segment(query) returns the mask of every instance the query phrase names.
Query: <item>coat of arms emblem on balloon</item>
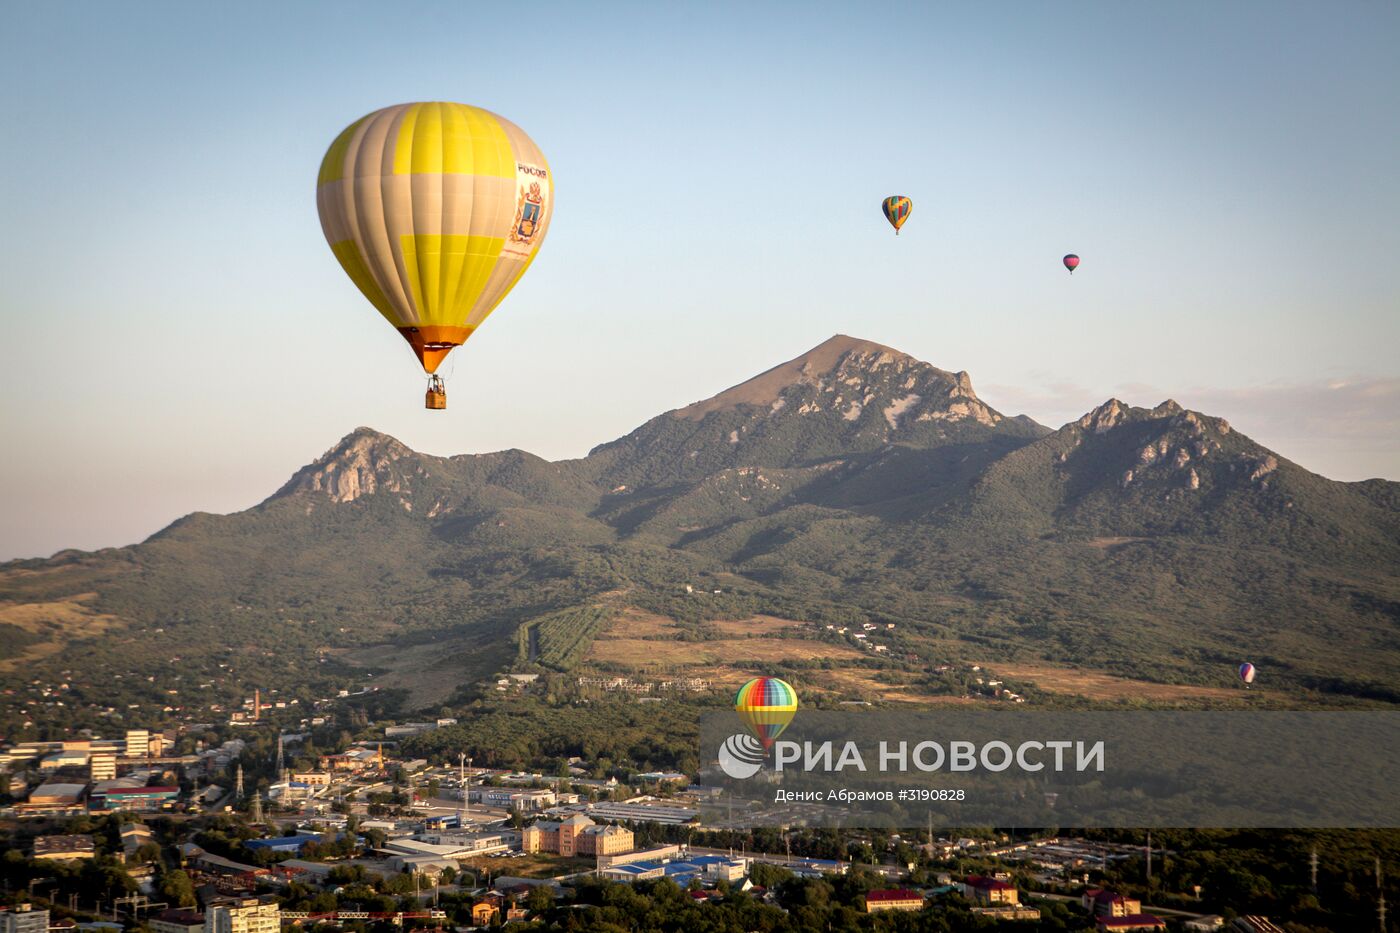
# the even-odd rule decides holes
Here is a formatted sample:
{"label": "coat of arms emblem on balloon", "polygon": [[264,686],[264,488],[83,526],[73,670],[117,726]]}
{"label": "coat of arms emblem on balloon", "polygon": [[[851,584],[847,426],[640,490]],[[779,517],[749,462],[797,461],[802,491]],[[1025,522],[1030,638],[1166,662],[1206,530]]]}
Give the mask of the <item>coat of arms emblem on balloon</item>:
{"label": "coat of arms emblem on balloon", "polygon": [[544,195],[539,181],[532,181],[527,188],[523,186],[520,191],[514,227],[511,234],[511,241],[516,242],[527,243],[531,241],[538,228],[544,205]]}

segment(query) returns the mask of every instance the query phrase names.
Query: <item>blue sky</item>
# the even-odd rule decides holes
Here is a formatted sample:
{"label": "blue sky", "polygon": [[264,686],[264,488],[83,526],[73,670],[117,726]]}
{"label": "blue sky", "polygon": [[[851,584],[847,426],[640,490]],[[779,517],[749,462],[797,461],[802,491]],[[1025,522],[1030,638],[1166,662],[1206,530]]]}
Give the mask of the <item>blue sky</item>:
{"label": "blue sky", "polygon": [[[840,332],[886,343],[947,369],[966,370],[990,405],[1056,426],[1112,395],[1145,406],[1169,397],[1212,413],[1301,464],[1337,479],[1400,478],[1400,294],[1397,278],[1400,139],[1400,7],[1393,3],[1313,4],[508,4],[40,4],[0,3],[0,419],[0,558],[133,542],[187,511],[247,508],[360,423],[429,452],[445,454],[519,447],[553,458],[578,456],[660,412],[712,394]],[[314,204],[314,175],[326,145],[345,124],[382,105],[426,98],[456,100],[493,109],[521,125],[549,156],[557,186],[556,216],[538,262],[488,323],[446,366],[453,407],[443,416],[421,409],[421,374],[408,349],[347,281],[323,242]],[[897,240],[877,207],[892,192],[912,196],[915,211]],[[1071,250],[1084,258],[1072,280],[1058,263]]]}

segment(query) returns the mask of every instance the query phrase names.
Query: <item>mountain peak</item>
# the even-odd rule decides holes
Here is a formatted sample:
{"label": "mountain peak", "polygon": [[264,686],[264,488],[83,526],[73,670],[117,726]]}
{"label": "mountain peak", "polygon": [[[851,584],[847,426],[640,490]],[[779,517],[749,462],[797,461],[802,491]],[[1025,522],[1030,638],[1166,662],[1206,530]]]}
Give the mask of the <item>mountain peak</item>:
{"label": "mountain peak", "polygon": [[1111,398],[1087,413],[1069,427],[1076,427],[1097,434],[1103,434],[1118,426],[1131,423],[1160,422],[1185,425],[1196,437],[1209,427],[1222,436],[1232,432],[1228,421],[1185,408],[1173,399],[1168,398],[1151,409],[1133,407],[1116,398]]}
{"label": "mountain peak", "polygon": [[1159,416],[1170,416],[1180,414],[1184,411],[1183,407],[1173,399],[1168,398],[1162,402],[1152,410],[1153,414]]}
{"label": "mountain peak", "polygon": [[876,342],[843,334],[836,334],[810,350],[798,358],[815,360],[822,358],[830,359],[832,363],[842,355],[853,352],[870,353],[887,353],[897,357],[912,358],[898,350]]}
{"label": "mountain peak", "polygon": [[1122,421],[1128,412],[1128,407],[1123,402],[1116,398],[1111,398],[1106,401],[1081,417],[1078,423],[1079,427],[1101,434],[1110,430]]}
{"label": "mountain peak", "polygon": [[[1227,420],[1187,409],[1171,398],[1151,409],[1131,406],[1113,397],[1054,434],[1057,449],[1056,464],[1094,463],[1096,469],[1111,463],[1118,471],[1118,488],[1150,486],[1159,492],[1163,489],[1193,491],[1209,487],[1223,488],[1239,476],[1267,491],[1280,462],[1277,456],[1246,437],[1234,435]],[[1167,492],[1167,500],[1176,492]]]}
{"label": "mountain peak", "polygon": [[394,437],[366,426],[359,426],[345,436],[317,460],[317,464],[340,462],[380,454],[396,459],[405,455],[414,453],[410,448]]}
{"label": "mountain peak", "polygon": [[[272,498],[279,498],[299,493],[322,494],[335,502],[349,502],[373,493],[381,487],[394,491],[402,491],[406,482],[405,470],[397,466],[397,461],[420,456],[394,437],[361,425],[344,437],[323,455],[297,472]],[[421,473],[423,468],[419,464],[413,472]]]}
{"label": "mountain peak", "polygon": [[1023,443],[1049,432],[1026,418],[1009,419],[978,400],[967,372],[950,373],[882,344],[838,334],[801,355],[703,401],[659,415],[622,439],[594,448],[590,457],[610,483],[631,486],[693,480],[730,467],[802,467],[896,445],[925,449],[958,443],[977,442],[994,433],[1007,444]]}
{"label": "mountain peak", "polygon": [[342,437],[341,443],[347,442],[353,438],[367,437],[387,440],[396,442],[396,439],[369,426],[362,425],[357,427],[343,438]]}
{"label": "mountain peak", "polygon": [[788,387],[803,384],[819,384],[823,378],[845,368],[857,368],[869,372],[887,365],[923,367],[965,390],[959,394],[975,399],[966,373],[951,374],[921,362],[905,353],[875,342],[841,334],[837,334],[803,354],[768,370],[713,397],[674,411],[674,417],[699,421],[712,412],[733,409],[746,405],[763,408],[774,406]]}

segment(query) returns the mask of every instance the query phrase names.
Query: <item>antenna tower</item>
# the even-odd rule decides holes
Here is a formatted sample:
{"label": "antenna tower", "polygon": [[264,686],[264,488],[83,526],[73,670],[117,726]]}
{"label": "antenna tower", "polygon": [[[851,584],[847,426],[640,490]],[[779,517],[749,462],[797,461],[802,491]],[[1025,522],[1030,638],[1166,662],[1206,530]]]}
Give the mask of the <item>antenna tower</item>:
{"label": "antenna tower", "polygon": [[459,753],[459,786],[462,796],[461,798],[462,802],[459,806],[457,816],[458,816],[459,828],[464,822],[464,809],[468,792],[468,785],[466,784],[465,757],[465,753]]}
{"label": "antenna tower", "polygon": [[1386,933],[1387,927],[1387,911],[1384,894],[1381,861],[1379,855],[1375,859],[1375,873],[1377,888],[1379,893],[1377,910],[1378,914],[1378,927],[1381,933]]}

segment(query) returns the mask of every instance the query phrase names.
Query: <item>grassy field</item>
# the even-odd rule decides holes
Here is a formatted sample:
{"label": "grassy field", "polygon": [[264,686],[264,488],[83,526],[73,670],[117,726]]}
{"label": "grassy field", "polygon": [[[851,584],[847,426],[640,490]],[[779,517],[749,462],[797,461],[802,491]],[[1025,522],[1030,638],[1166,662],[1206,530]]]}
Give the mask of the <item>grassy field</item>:
{"label": "grassy field", "polygon": [[586,659],[591,662],[621,666],[637,670],[662,669],[672,670],[697,666],[713,666],[750,661],[761,662],[805,661],[824,659],[847,660],[862,658],[863,654],[856,649],[813,640],[786,638],[755,637],[722,641],[689,642],[631,638],[617,639],[601,639],[595,642]]}
{"label": "grassy field", "polygon": [[681,631],[674,619],[639,609],[629,607],[618,612],[607,627],[597,635],[597,639],[674,637]]}
{"label": "grassy field", "polygon": [[[793,636],[807,623],[766,614],[702,622],[697,628],[712,638],[699,641],[681,637],[691,630],[665,615],[627,608],[593,641],[585,662],[642,672],[681,673],[709,681],[721,689],[736,687],[754,674],[752,664],[829,659],[840,663],[829,669],[812,670],[804,676],[810,686],[837,699],[917,705],[953,705],[984,704],[995,700],[946,695],[921,684],[917,671],[876,670],[848,663],[871,656],[851,646]],[[1165,702],[1239,700],[1242,692],[1228,687],[1158,683],[1046,663],[1028,662],[996,662],[983,660],[984,676],[999,678],[1030,686],[1043,693],[1111,702],[1126,700]]]}
{"label": "grassy field", "polygon": [[787,631],[808,624],[799,621],[766,615],[756,615],[742,620],[717,620],[706,623],[708,627],[724,637],[735,638],[747,638]]}
{"label": "grassy field", "polygon": [[986,703],[984,699],[971,699],[958,696],[941,695],[930,693],[915,684],[903,683],[889,683],[892,677],[884,672],[858,668],[846,668],[838,670],[815,672],[818,684],[836,694],[842,699],[864,699],[877,702],[932,705],[966,705]]}
{"label": "grassy field", "polygon": [[[687,630],[675,620],[666,616],[635,608],[629,608],[620,612],[597,637],[604,640],[649,639],[674,639]],[[747,638],[785,632],[808,623],[761,614],[757,614],[746,618],[712,620],[701,623],[698,628],[704,632],[726,638]]]}
{"label": "grassy field", "polygon": [[116,616],[95,612],[85,604],[97,597],[95,593],[81,593],[54,601],[0,604],[0,625],[11,626],[39,640],[23,646],[14,656],[0,661],[0,670],[13,670],[33,661],[56,654],[68,639],[99,635],[121,621]]}
{"label": "grassy field", "polygon": [[596,869],[595,860],[588,858],[568,858],[546,853],[535,853],[516,858],[502,858],[480,857],[461,860],[466,869],[484,876],[488,872],[492,878],[503,875],[528,878],[551,878]]}
{"label": "grassy field", "polygon": [[1245,693],[1242,689],[1189,685],[1164,684],[1118,677],[1093,671],[1039,664],[983,662],[988,675],[1030,684],[1047,693],[1077,695],[1093,700],[1117,700],[1132,699],[1158,701],[1170,701],[1200,699],[1242,699]]}
{"label": "grassy field", "polygon": [[509,653],[503,646],[491,643],[483,645],[477,639],[464,635],[453,635],[423,643],[411,645],[378,645],[346,652],[326,652],[352,665],[382,671],[370,681],[382,690],[401,689],[408,691],[406,703],[410,709],[427,708],[445,703],[464,684],[482,680],[509,662]]}

